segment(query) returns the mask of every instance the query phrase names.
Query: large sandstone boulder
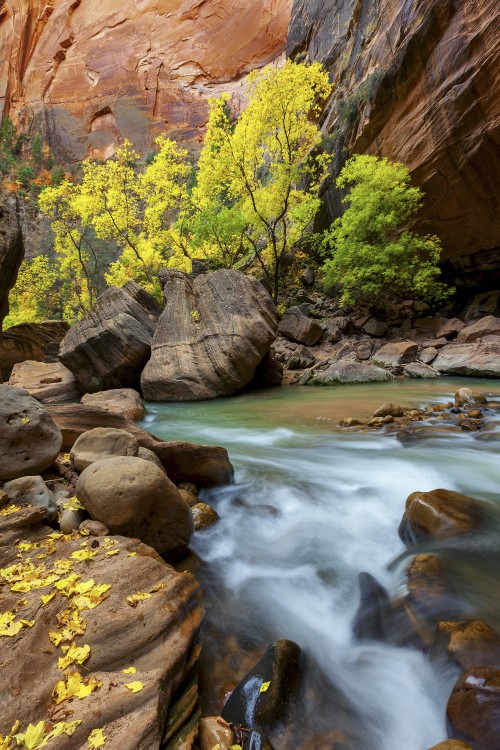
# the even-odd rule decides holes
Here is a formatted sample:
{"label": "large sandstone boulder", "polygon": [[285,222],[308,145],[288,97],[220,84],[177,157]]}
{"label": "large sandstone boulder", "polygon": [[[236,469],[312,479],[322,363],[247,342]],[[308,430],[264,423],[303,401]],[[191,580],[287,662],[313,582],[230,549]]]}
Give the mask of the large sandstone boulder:
{"label": "large sandstone boulder", "polygon": [[473,323],[462,328],[457,335],[457,342],[462,343],[468,343],[478,341],[487,336],[500,336],[500,318],[491,315],[481,318]]}
{"label": "large sandstone boulder", "polygon": [[[61,590],[40,580],[23,594],[10,590],[17,577],[2,577],[2,611],[15,611],[15,622],[26,621],[17,634],[2,638],[2,677],[5,686],[0,701],[0,734],[7,735],[16,721],[21,722],[17,731],[24,733],[28,725],[45,721],[45,734],[59,721],[80,721],[71,737],[64,733],[47,745],[62,750],[89,750],[88,737],[95,728],[103,728],[105,750],[154,750],[177,747],[181,734],[197,717],[196,663],[199,651],[198,635],[202,617],[196,580],[188,573],[179,573],[163,562],[155,551],[136,540],[118,536],[107,538],[74,534],[70,537],[58,537],[51,528],[42,525],[45,509],[28,507],[0,517],[0,569],[32,561],[38,574],[57,582],[67,577],[60,566],[60,560],[69,566],[78,584],[83,584],[83,598],[70,586]],[[65,680],[65,673],[57,664],[72,641],[82,651],[82,668],[76,662],[70,665],[68,673],[80,673],[85,683],[93,684],[93,691],[83,699],[59,693],[59,703],[55,703],[54,688]],[[83,625],[68,634],[62,632],[69,611]],[[143,595],[138,601],[133,599],[139,592]],[[16,547],[22,541],[28,549]],[[51,596],[44,604],[41,597]]]}
{"label": "large sandstone boulder", "polygon": [[165,306],[153,339],[151,358],[143,371],[141,379],[142,392],[148,401],[183,401],[211,399],[237,392],[251,381],[258,365],[268,352],[276,336],[278,313],[268,293],[257,280],[233,270],[220,270],[191,280],[183,272],[171,270],[163,274]]}
{"label": "large sandstone boulder", "polygon": [[234,472],[226,449],[216,446],[194,444],[181,441],[164,441],[138,427],[134,422],[119,415],[106,412],[101,409],[86,407],[80,404],[71,405],[49,406],[48,410],[63,434],[63,450],[69,451],[82,433],[97,427],[111,427],[124,430],[136,437],[140,446],[151,450],[157,455],[171,480],[177,484],[181,482],[192,482],[198,487],[203,488],[232,483]]}
{"label": "large sandstone boulder", "polygon": [[68,323],[61,321],[45,321],[38,323],[25,323],[13,326],[4,331],[0,345],[0,366],[4,380],[8,380],[15,364],[29,360],[40,362],[57,362],[60,344],[69,329]]}
{"label": "large sandstone boulder", "polygon": [[415,361],[418,350],[418,345],[412,341],[402,341],[400,342],[391,342],[381,347],[376,353],[373,358],[376,363],[390,367],[394,367]]}
{"label": "large sandstone boulder", "polygon": [[474,377],[500,378],[500,343],[489,343],[451,343],[440,349],[437,356],[432,363],[432,367],[440,372],[444,373]]}
{"label": "large sandstone boulder", "polygon": [[279,324],[278,331],[280,335],[297,342],[307,345],[315,345],[323,337],[323,329],[318,322],[309,318],[303,313],[299,307],[295,306],[286,310]]}
{"label": "large sandstone boulder", "polygon": [[80,393],[75,375],[60,362],[47,363],[29,360],[15,364],[10,375],[9,384],[24,389],[42,403],[64,403],[79,400]]}
{"label": "large sandstone boulder", "polygon": [[97,427],[81,434],[74,443],[70,453],[71,459],[76,470],[80,472],[96,461],[121,456],[137,456],[139,448],[138,440],[127,431],[115,428]]}
{"label": "large sandstone boulder", "polygon": [[143,419],[145,415],[145,409],[144,404],[138,392],[129,388],[124,388],[120,389],[113,389],[84,395],[81,399],[81,403],[86,406],[93,407],[97,407],[107,411],[121,415],[133,421],[137,421]]}
{"label": "large sandstone boulder", "polygon": [[133,282],[129,282],[121,288],[111,287],[100,295],[94,307],[88,315],[70,329],[61,344],[60,359],[76,376],[83,392],[95,392],[117,387],[138,387],[141,372],[150,355],[152,338],[161,309],[154,299]]}
{"label": "large sandstone boulder", "polygon": [[444,537],[466,533],[478,527],[485,516],[486,508],[480,501],[453,491],[444,489],[438,489],[428,492],[414,492],[407,498],[405,511],[398,530],[400,538],[408,545],[415,543],[431,536],[436,537]]}
{"label": "large sandstone boulder", "polygon": [[462,736],[471,742],[473,746],[485,750],[498,750],[500,733],[500,669],[472,667],[462,673],[454,687],[447,705],[447,716],[453,732]]}
{"label": "large sandstone boulder", "polygon": [[0,480],[7,480],[30,475],[38,475],[52,464],[61,449],[63,435],[44,407],[24,390],[7,385],[0,385],[0,449]]}
{"label": "large sandstone boulder", "polygon": [[151,462],[135,457],[127,456],[100,460],[93,463],[82,472],[77,483],[77,496],[93,519],[105,524],[112,533],[137,538],[162,553],[176,553],[187,547],[193,532],[193,522],[190,508],[181,497],[177,489],[162,470]]}
{"label": "large sandstone boulder", "polygon": [[324,386],[340,384],[375,382],[384,382],[392,379],[392,375],[385,370],[376,366],[341,360],[341,361],[330,365],[326,370],[316,373],[312,378],[308,380],[307,385],[319,385]]}

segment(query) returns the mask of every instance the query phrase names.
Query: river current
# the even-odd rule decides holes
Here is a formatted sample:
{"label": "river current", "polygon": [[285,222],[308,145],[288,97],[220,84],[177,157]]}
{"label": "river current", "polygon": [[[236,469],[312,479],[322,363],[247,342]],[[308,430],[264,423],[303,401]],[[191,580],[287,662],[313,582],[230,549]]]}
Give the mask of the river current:
{"label": "river current", "polygon": [[[500,484],[500,433],[491,417],[489,434],[474,433],[442,434],[437,430],[433,437],[401,443],[395,435],[341,431],[337,422],[344,417],[367,417],[385,400],[411,407],[452,400],[455,389],[465,385],[498,397],[500,382],[459,378],[324,388],[287,387],[212,402],[179,404],[149,404],[143,427],[162,438],[225,446],[236,471],[234,486],[203,492],[201,497],[218,511],[221,521],[196,535],[192,547],[202,561],[201,577],[207,600],[208,619],[252,648],[283,637],[296,640],[321,669],[321,701],[316,701],[309,717],[319,738],[340,725],[357,750],[425,750],[448,737],[445,715],[447,699],[460,671],[451,664],[433,661],[419,651],[371,641],[356,642],[351,625],[359,602],[358,573],[369,571],[394,597],[402,590],[407,556],[397,531],[409,493],[446,487],[497,504]],[[418,549],[454,558],[463,617],[483,618],[493,627],[500,627],[497,534],[493,532],[477,546],[429,544]]]}

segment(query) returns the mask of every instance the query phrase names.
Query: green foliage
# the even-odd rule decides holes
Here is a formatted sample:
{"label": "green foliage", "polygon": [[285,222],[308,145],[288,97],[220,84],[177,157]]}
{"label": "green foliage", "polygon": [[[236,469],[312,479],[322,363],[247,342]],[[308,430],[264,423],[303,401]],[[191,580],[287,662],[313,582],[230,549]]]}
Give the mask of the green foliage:
{"label": "green foliage", "polygon": [[9,315],[4,319],[3,329],[23,323],[39,322],[50,318],[60,318],[60,299],[56,290],[58,278],[58,271],[53,263],[44,255],[40,255],[30,260],[23,260],[20,267],[16,283],[9,295]]}
{"label": "green foliage", "polygon": [[327,74],[318,63],[306,66],[288,60],[282,68],[269,66],[261,72],[255,70],[249,77],[249,105],[235,121],[231,115],[228,94],[210,101],[209,123],[192,199],[194,208],[191,229],[193,244],[202,243],[207,258],[215,258],[217,263],[235,265],[246,258],[254,259],[270,285],[276,301],[282,277],[284,257],[301,239],[316,215],[320,202],[318,196],[319,185],[326,175],[330,157],[319,149],[321,138],[318,122],[322,102],[331,92]]}
{"label": "green foliage", "polygon": [[37,133],[33,139],[31,146],[31,152],[34,165],[39,169],[43,166],[44,158],[43,149],[43,145],[41,137]]}
{"label": "green foliage", "polygon": [[428,301],[445,300],[453,292],[438,281],[441,244],[436,236],[422,236],[406,230],[405,226],[421,205],[423,195],[420,189],[411,186],[409,172],[403,164],[391,162],[385,158],[366,155],[355,155],[346,163],[337,180],[338,188],[349,188],[343,202],[350,204],[343,216],[334,222],[329,232],[325,233],[325,248],[332,256],[324,265],[326,287],[341,284],[342,289],[341,304],[352,304],[360,300],[376,303],[410,296]]}
{"label": "green foliage", "polygon": [[35,173],[32,167],[28,164],[21,164],[17,167],[16,174],[16,180],[22,188],[27,189],[29,188],[30,184],[35,178]]}

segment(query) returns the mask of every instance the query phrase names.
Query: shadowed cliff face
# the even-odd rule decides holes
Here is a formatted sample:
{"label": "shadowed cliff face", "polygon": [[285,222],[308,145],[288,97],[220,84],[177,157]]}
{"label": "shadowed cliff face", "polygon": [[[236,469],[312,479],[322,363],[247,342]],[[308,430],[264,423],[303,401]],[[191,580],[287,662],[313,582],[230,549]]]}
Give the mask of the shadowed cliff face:
{"label": "shadowed cliff face", "polygon": [[[498,285],[500,278],[500,201],[498,187],[500,180],[500,98],[498,94],[500,78],[500,18],[497,0],[386,0],[376,3],[365,0],[295,0],[287,45],[287,54],[324,62],[337,87],[325,115],[324,130],[334,134],[335,172],[339,172],[348,151],[383,155],[408,165],[415,181],[426,193],[425,208],[420,216],[419,229],[441,236],[445,249],[444,258],[452,260],[451,277],[457,270],[466,283],[481,270],[482,257],[486,264],[481,282]],[[325,220],[339,215],[339,194],[331,187],[326,193]],[[496,278],[491,277],[491,267],[496,268]],[[490,252],[476,255],[479,250]]]}
{"label": "shadowed cliff face", "polygon": [[[8,299],[8,293],[15,283],[20,264],[24,255],[24,249],[21,228],[17,211],[15,198],[1,195],[0,200],[0,344],[2,336],[2,322],[9,312]],[[0,384],[3,378],[0,371]]]}
{"label": "shadowed cliff face", "polygon": [[0,0],[0,105],[23,123],[36,119],[47,135],[57,156],[71,159],[110,155],[120,138],[129,138],[142,150],[146,150],[159,132],[167,131],[170,136],[199,147],[207,117],[207,97],[217,95],[223,90],[241,92],[246,72],[277,59],[284,50],[292,0],[123,0]]}

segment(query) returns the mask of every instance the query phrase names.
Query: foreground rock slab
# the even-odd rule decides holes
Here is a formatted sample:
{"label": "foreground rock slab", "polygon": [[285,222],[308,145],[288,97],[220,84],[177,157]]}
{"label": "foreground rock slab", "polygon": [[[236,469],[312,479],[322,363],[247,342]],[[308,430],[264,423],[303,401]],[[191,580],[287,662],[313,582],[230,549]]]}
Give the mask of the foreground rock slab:
{"label": "foreground rock slab", "polygon": [[29,475],[38,475],[52,464],[60,451],[62,443],[62,434],[46,409],[23,389],[7,385],[0,385],[0,460],[0,480],[7,480]]}
{"label": "foreground rock slab", "polygon": [[[30,723],[45,722],[46,732],[58,721],[78,722],[71,737],[63,732],[53,744],[60,750],[88,750],[88,736],[96,729],[102,729],[108,750],[159,750],[161,746],[175,746],[177,733],[189,722],[195,710],[196,688],[193,680],[199,648],[197,641],[202,614],[198,603],[197,584],[190,574],[176,572],[164,563],[152,549],[135,540],[119,537],[88,537],[75,532],[66,537],[43,525],[43,509],[27,507],[0,515],[0,562],[3,599],[1,609],[15,613],[15,623],[23,619],[30,623],[11,636],[2,638],[8,647],[2,648],[2,674],[4,687],[0,699],[0,734],[7,735],[16,721],[20,722],[19,732],[24,732]],[[66,674],[76,675],[93,688],[86,697],[62,695],[56,700],[55,687],[64,683]],[[24,594],[12,590],[18,580],[24,581]],[[43,576],[43,580],[28,572],[33,564]],[[73,642],[77,649],[74,660],[67,649]],[[64,625],[70,614],[73,625]],[[48,553],[44,560],[35,556]],[[65,656],[70,665],[60,662]]]}
{"label": "foreground rock slab", "polygon": [[49,413],[63,434],[63,451],[70,451],[76,440],[81,434],[96,427],[109,427],[124,430],[136,438],[140,447],[149,449],[158,457],[172,482],[176,484],[183,482],[191,482],[200,488],[210,487],[232,483],[234,472],[228,456],[227,450],[221,447],[194,444],[181,441],[165,441],[143,430],[130,420],[119,415],[110,413],[98,408],[89,408],[77,403],[73,405],[48,406]]}
{"label": "foreground rock slab", "polygon": [[154,299],[134,282],[129,282],[121,288],[111,287],[100,295],[94,307],[88,315],[70,329],[61,344],[60,359],[76,376],[83,392],[95,392],[120,387],[137,387],[141,372],[150,355],[152,338],[161,309]]}
{"label": "foreground rock slab", "polygon": [[211,399],[231,394],[241,389],[251,381],[258,365],[268,352],[276,336],[278,314],[269,294],[257,280],[233,270],[221,270],[198,277],[193,281],[180,271],[169,270],[163,274],[165,306],[153,339],[151,357],[142,374],[140,386],[147,401],[193,401]]}
{"label": "foreground rock slab", "polygon": [[113,413],[120,414],[125,417],[134,421],[142,420],[145,415],[145,409],[144,404],[138,392],[133,389],[126,388],[120,389],[112,389],[91,394],[85,394],[81,399],[81,403],[86,406],[97,407]]}

